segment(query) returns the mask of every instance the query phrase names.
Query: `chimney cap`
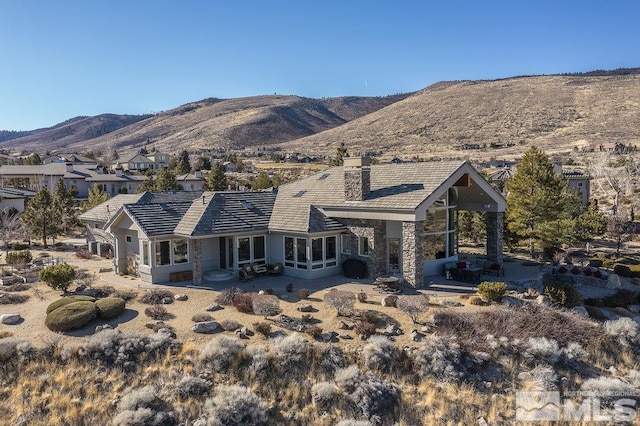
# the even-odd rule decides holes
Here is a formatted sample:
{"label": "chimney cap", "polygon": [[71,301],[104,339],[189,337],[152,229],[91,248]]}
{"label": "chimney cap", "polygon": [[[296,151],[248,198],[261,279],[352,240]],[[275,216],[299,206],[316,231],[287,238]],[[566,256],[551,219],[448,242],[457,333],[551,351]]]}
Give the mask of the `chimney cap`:
{"label": "chimney cap", "polygon": [[344,166],[347,167],[352,167],[356,168],[370,166],[370,158],[368,157],[345,157],[344,160]]}

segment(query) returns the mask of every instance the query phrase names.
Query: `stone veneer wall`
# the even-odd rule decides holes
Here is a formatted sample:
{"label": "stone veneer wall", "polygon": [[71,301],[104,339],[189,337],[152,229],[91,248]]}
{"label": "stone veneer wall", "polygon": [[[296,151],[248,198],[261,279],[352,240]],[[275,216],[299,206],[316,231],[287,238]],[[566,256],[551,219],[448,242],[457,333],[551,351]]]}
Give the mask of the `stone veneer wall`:
{"label": "stone veneer wall", "polygon": [[192,277],[194,285],[200,285],[202,282],[203,273],[202,260],[202,244],[200,239],[195,239],[190,241],[193,246],[193,259],[192,263],[193,265],[192,269],[193,273],[193,277]]}
{"label": "stone veneer wall", "polygon": [[499,263],[503,262],[504,215],[504,212],[487,212],[486,217],[486,233],[487,237],[486,248],[486,255],[488,260]]}
{"label": "stone veneer wall", "polygon": [[[367,265],[369,277],[376,277],[387,273],[387,265],[386,226],[384,221],[378,220],[369,220],[345,219],[341,221],[348,227],[351,236],[350,240],[351,254],[347,257],[364,261]],[[364,237],[368,238],[369,244],[369,256],[360,256],[358,253],[358,237]]]}
{"label": "stone veneer wall", "polygon": [[402,222],[402,251],[403,277],[406,283],[414,287],[418,288],[422,287],[424,280],[423,273],[424,269],[423,242],[423,231],[424,225],[422,221],[416,222]]}
{"label": "stone veneer wall", "polygon": [[345,167],[344,176],[344,183],[345,199],[348,201],[363,201],[370,193],[370,169],[366,167],[350,169]]}

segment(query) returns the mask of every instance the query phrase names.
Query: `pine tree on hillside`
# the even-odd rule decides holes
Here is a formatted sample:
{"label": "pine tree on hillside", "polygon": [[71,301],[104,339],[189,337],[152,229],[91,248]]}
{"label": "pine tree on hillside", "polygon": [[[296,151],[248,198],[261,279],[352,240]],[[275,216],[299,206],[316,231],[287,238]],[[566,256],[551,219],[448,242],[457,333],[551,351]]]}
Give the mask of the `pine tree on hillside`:
{"label": "pine tree on hillside", "polygon": [[580,201],[574,192],[568,190],[568,183],[562,175],[555,173],[552,163],[543,151],[534,146],[526,152],[517,166],[516,172],[507,183],[508,194],[507,199],[506,222],[509,229],[520,241],[527,241],[532,256],[538,246],[548,255],[563,244],[571,241],[573,237],[574,221],[580,209]]}
{"label": "pine tree on hillside", "polygon": [[223,169],[219,162],[216,162],[209,173],[207,179],[207,189],[210,191],[225,191],[227,188],[227,181],[226,176]]}
{"label": "pine tree on hillside", "polygon": [[80,223],[77,218],[76,213],[75,198],[78,192],[74,186],[68,191],[62,178],[58,180],[52,195],[53,203],[53,207],[56,212],[57,216],[60,220],[59,226],[62,233],[66,233],[71,229],[77,227]]}
{"label": "pine tree on hillside", "polygon": [[106,201],[110,198],[109,194],[102,190],[102,188],[95,184],[88,192],[88,200],[81,205],[83,211],[87,211],[99,205]]}
{"label": "pine tree on hillside", "polygon": [[176,175],[169,169],[163,168],[157,172],[156,176],[155,183],[153,190],[158,192],[167,191],[175,191],[182,190],[182,187],[178,183],[176,179]]}
{"label": "pine tree on hillside", "polygon": [[24,228],[30,236],[41,238],[45,249],[48,248],[47,241],[48,237],[54,238],[59,234],[60,230],[58,226],[60,219],[54,207],[52,195],[46,187],[42,187],[30,201],[21,216],[22,223]]}

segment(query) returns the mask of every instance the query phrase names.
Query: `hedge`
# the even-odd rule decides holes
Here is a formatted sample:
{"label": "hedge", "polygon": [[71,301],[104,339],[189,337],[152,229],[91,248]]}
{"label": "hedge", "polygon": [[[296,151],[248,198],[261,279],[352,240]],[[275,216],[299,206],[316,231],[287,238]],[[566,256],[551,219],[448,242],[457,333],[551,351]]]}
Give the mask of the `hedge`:
{"label": "hedge", "polygon": [[106,297],[108,298],[99,299],[94,303],[98,311],[98,316],[103,319],[110,319],[115,318],[121,314],[125,309],[125,302],[123,299],[114,297]]}
{"label": "hedge", "polygon": [[62,298],[53,302],[48,306],[46,310],[46,315],[58,308],[62,306],[68,305],[68,304],[80,301],[84,301],[95,302],[96,300],[94,297],[82,295],[73,295],[75,296],[70,296]]}
{"label": "hedge", "polygon": [[97,307],[92,301],[77,301],[60,307],[50,312],[45,319],[45,324],[51,331],[67,331],[80,328],[86,325],[97,316]]}

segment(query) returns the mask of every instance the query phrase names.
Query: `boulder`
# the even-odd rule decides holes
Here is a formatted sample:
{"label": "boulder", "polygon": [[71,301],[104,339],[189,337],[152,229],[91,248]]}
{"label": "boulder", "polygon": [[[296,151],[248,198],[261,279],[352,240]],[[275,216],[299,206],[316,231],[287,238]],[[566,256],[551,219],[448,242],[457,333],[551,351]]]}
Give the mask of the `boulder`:
{"label": "boulder", "polygon": [[312,305],[307,303],[300,303],[302,304],[298,304],[296,309],[300,312],[313,312],[313,310],[314,310]]}
{"label": "boulder", "polygon": [[605,308],[601,308],[600,311],[603,316],[608,320],[616,320],[620,318],[620,315],[610,310]]}
{"label": "boulder", "polygon": [[240,329],[237,329],[233,332],[239,337],[237,338],[244,339],[248,339],[248,338],[247,334],[242,331],[242,328],[238,328]]}
{"label": "boulder", "polygon": [[625,277],[627,278],[631,277],[631,270],[629,266],[622,264],[614,264],[613,269],[614,274],[615,274],[621,277]]}
{"label": "boulder", "polygon": [[505,295],[506,296],[502,296],[501,301],[502,304],[509,307],[514,308],[520,308],[522,305],[522,301],[516,297]]}
{"label": "boulder", "polygon": [[166,297],[161,300],[162,305],[163,304],[169,304],[173,303],[174,299],[170,297]]}
{"label": "boulder", "polygon": [[244,326],[240,328],[241,332],[246,336],[250,336],[254,335],[254,332],[249,329],[245,326]]}
{"label": "boulder", "polygon": [[544,305],[550,305],[550,303],[547,297],[543,295],[539,295],[536,299],[537,304]]}
{"label": "boulder", "polygon": [[640,315],[637,315],[632,317],[633,321],[634,321],[639,324],[640,324]]}
{"label": "boulder", "polygon": [[443,300],[440,304],[442,305],[440,306],[451,307],[459,307],[464,306],[461,302],[454,300]]}
{"label": "boulder", "polygon": [[22,317],[18,314],[2,314],[4,315],[0,315],[0,322],[3,324],[9,325],[13,325],[18,323],[22,321]]}
{"label": "boulder", "polygon": [[176,333],[172,330],[168,328],[161,328],[157,330],[157,334],[162,336],[174,339],[177,337]]}
{"label": "boulder", "polygon": [[616,307],[613,309],[616,314],[617,314],[624,317],[630,317],[631,315],[631,314],[628,310],[623,307]]}
{"label": "boulder", "polygon": [[391,324],[387,326],[385,330],[385,333],[389,335],[399,335],[403,334],[403,332],[399,327],[394,324]]}
{"label": "boulder", "polygon": [[607,281],[606,288],[617,289],[621,288],[621,285],[620,276],[616,274],[612,274],[608,276]]}
{"label": "boulder", "polygon": [[211,312],[220,310],[223,308],[217,303],[213,303],[207,307],[206,310],[206,311]]}
{"label": "boulder", "polygon": [[194,324],[191,329],[193,332],[203,334],[211,334],[216,332],[220,330],[219,322],[211,321],[206,321],[204,322],[199,322]]}
{"label": "boulder", "polygon": [[353,326],[348,324],[345,322],[341,320],[340,322],[339,320],[338,328],[344,330],[349,330],[353,328]]}
{"label": "boulder", "polygon": [[350,340],[354,338],[351,335],[347,334],[341,334],[339,335],[340,339],[346,340]]}
{"label": "boulder", "polygon": [[421,331],[424,332],[431,332],[431,327],[429,325],[425,325],[421,327]]}
{"label": "boulder", "polygon": [[416,342],[421,340],[422,336],[416,329],[412,330],[410,334],[411,340]]}
{"label": "boulder", "polygon": [[381,305],[385,307],[396,307],[398,297],[394,295],[391,295],[384,297],[381,302]]}
{"label": "boulder", "polygon": [[326,332],[328,333],[323,333],[321,334],[321,338],[323,342],[328,343],[332,341],[334,336],[334,333],[332,332]]}
{"label": "boulder", "polygon": [[572,311],[581,316],[586,317],[584,318],[589,318],[590,316],[587,310],[584,306],[576,306],[572,308]]}
{"label": "boulder", "polygon": [[634,314],[640,313],[640,305],[637,305],[633,304],[635,305],[630,305],[626,308],[632,313],[636,313]]}
{"label": "boulder", "polygon": [[113,329],[113,327],[109,324],[102,324],[104,325],[100,325],[96,326],[95,331],[95,333],[99,333],[101,331],[109,329]]}
{"label": "boulder", "polygon": [[174,297],[175,300],[178,301],[184,301],[188,300],[188,295],[184,294],[176,294]]}

